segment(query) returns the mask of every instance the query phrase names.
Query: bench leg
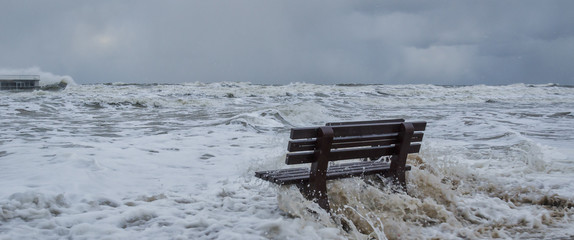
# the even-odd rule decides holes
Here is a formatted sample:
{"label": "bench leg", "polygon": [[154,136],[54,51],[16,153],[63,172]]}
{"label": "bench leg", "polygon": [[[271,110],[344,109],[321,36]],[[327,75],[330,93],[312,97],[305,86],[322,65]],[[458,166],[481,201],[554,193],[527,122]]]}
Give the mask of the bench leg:
{"label": "bench leg", "polygon": [[328,212],[330,212],[330,207],[327,194],[326,183],[323,187],[315,185],[308,183],[310,184],[297,184],[297,186],[305,198],[312,201],[316,203],[322,208]]}
{"label": "bench leg", "polygon": [[399,172],[396,173],[395,179],[397,179],[399,185],[401,190],[405,192],[405,193],[407,192],[406,177],[406,173],[403,169],[403,171]]}
{"label": "bench leg", "polygon": [[330,153],[330,149],[333,141],[334,133],[331,127],[321,127],[318,131],[317,143],[318,149],[315,153],[315,161],[311,165],[309,181],[308,187],[305,192],[306,197],[318,203],[320,207],[324,209],[328,212],[330,212],[330,208],[328,200],[326,182],[326,175],[329,161],[328,156]]}
{"label": "bench leg", "polygon": [[400,190],[406,193],[407,192],[406,179],[406,171],[401,169],[402,170],[391,171],[384,175],[385,178],[391,178],[394,186],[398,186],[398,190]]}
{"label": "bench leg", "polygon": [[410,140],[413,136],[414,130],[412,123],[401,123],[401,131],[399,134],[399,139],[400,143],[396,146],[398,154],[391,157],[391,162],[389,174],[389,177],[392,177],[394,183],[399,185],[402,190],[406,192],[406,179],[405,175],[406,169],[406,163],[408,152],[410,145]]}
{"label": "bench leg", "polygon": [[306,184],[302,189],[300,186],[300,189],[308,200],[311,200],[319,204],[320,207],[324,209],[328,212],[330,212],[330,208],[327,194],[326,179],[326,174],[328,166],[328,161],[323,161],[321,158],[320,160],[312,163],[311,168],[311,172],[308,184]]}
{"label": "bench leg", "polygon": [[325,178],[322,178],[320,182],[310,183],[310,189],[309,195],[320,207],[324,209],[328,212],[330,211],[330,208],[327,193],[326,182]]}

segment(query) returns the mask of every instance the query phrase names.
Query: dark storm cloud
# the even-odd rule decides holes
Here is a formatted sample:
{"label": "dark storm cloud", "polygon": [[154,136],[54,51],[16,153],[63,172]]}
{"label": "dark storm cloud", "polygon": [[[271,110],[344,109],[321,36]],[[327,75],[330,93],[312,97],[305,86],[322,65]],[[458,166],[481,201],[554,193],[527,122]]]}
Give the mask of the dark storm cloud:
{"label": "dark storm cloud", "polygon": [[242,1],[76,1],[6,0],[0,2],[0,68],[9,69],[26,68],[35,66],[54,73],[70,75],[79,83],[106,82],[141,82],[244,81],[273,84],[295,82],[334,83],[376,83],[393,84],[416,83],[447,84],[506,84],[520,82],[574,84],[574,18],[570,11],[574,6],[574,1]]}

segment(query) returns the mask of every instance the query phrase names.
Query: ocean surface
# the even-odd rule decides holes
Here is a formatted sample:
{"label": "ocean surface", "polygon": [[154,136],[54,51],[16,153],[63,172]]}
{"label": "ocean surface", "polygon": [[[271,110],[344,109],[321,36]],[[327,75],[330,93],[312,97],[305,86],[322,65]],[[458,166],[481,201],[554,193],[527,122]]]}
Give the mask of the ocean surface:
{"label": "ocean surface", "polygon": [[[299,83],[278,86],[231,83],[192,83],[168,85],[107,84],[73,85],[62,91],[0,92],[0,239],[430,239],[481,239],[498,238],[521,239],[574,239],[574,86],[520,84],[500,86],[373,85],[318,85]],[[366,183],[358,178],[333,181],[328,184],[333,216],[324,212],[315,204],[304,199],[295,187],[279,187],[254,177],[254,171],[283,168],[290,127],[320,126],[332,121],[389,119],[401,118],[428,122],[421,152],[408,159],[413,168],[407,175],[408,194],[389,191],[387,186]]]}

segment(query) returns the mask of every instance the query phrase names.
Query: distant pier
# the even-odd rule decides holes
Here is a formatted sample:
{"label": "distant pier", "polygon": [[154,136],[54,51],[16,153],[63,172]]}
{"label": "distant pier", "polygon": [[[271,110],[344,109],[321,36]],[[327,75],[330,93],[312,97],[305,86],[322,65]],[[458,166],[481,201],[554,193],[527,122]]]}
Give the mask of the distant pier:
{"label": "distant pier", "polygon": [[39,80],[40,82],[40,75],[0,75],[0,90],[33,90],[40,89]]}

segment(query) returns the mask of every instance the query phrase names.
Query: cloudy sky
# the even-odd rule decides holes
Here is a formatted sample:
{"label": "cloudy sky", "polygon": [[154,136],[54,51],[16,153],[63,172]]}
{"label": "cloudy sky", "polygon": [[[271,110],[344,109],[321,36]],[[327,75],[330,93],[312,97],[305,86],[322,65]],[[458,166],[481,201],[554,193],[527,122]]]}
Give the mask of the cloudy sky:
{"label": "cloudy sky", "polygon": [[292,82],[304,82],[324,84],[343,83],[418,84],[464,84],[556,83],[574,85],[574,0],[525,1],[400,1],[294,0],[204,1],[182,0],[112,0],[91,1],[77,0],[0,0],[0,69],[15,71],[35,67],[50,73],[72,76],[77,83],[127,82],[134,83],[160,83],[238,81],[268,84],[286,84]]}

